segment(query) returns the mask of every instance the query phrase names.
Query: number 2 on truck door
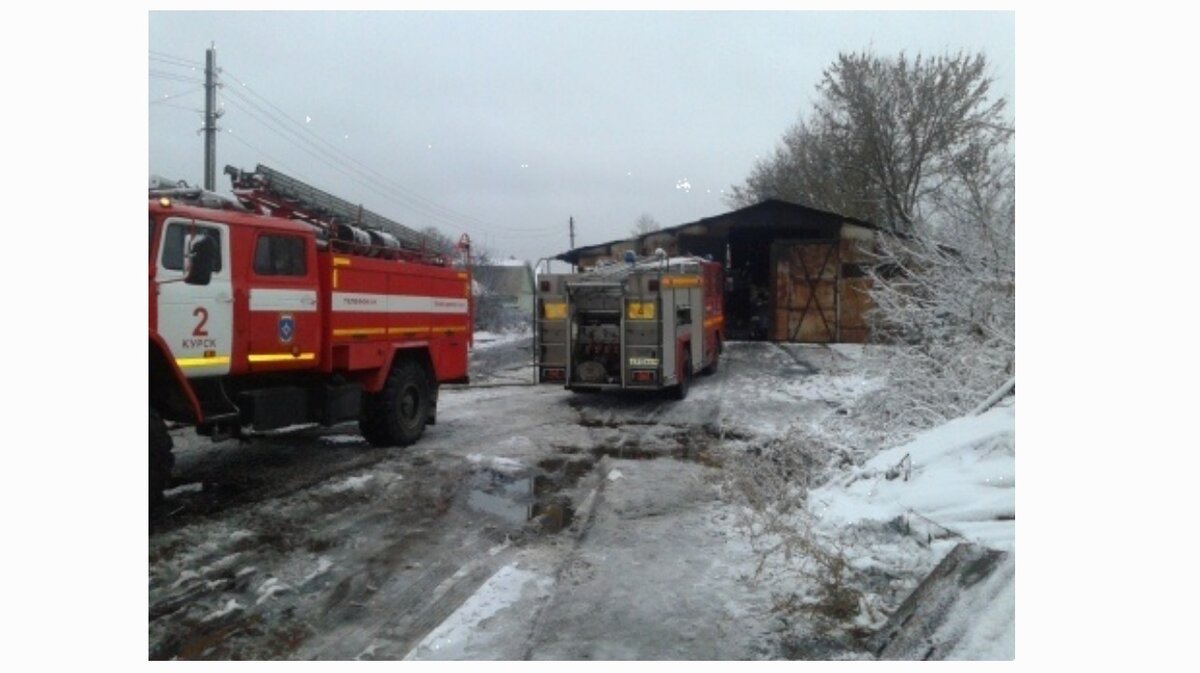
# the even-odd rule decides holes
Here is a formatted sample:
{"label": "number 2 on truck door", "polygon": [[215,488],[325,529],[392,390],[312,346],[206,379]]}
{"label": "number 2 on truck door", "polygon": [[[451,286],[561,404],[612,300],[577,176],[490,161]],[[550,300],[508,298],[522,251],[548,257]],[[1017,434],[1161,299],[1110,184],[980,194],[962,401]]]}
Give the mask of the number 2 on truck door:
{"label": "number 2 on truck door", "polygon": [[[227,224],[199,222],[181,218],[167,220],[157,257],[157,276],[160,280],[157,299],[159,332],[169,345],[182,372],[190,378],[221,375],[229,373],[232,353],[233,303]],[[204,286],[190,285],[183,282],[188,262],[187,251],[194,237],[203,233],[216,238],[219,252],[210,284]]]}

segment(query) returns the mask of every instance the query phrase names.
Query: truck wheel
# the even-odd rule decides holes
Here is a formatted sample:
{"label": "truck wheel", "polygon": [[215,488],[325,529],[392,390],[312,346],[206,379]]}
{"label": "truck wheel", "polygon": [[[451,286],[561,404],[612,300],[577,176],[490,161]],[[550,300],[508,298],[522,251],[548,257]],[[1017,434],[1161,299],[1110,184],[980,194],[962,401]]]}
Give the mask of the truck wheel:
{"label": "truck wheel", "polygon": [[393,367],[383,388],[379,393],[370,396],[364,410],[364,416],[360,426],[367,441],[376,446],[407,446],[417,441],[422,434],[430,414],[431,396],[427,377],[422,367],[412,360],[404,360]]}
{"label": "truck wheel", "polygon": [[390,442],[386,434],[386,428],[382,419],[374,417],[374,412],[368,411],[372,405],[372,400],[366,400],[364,404],[362,412],[360,416],[359,423],[360,432],[366,441],[373,446],[389,446]]}
{"label": "truck wheel", "polygon": [[155,409],[150,408],[149,415],[149,501],[152,509],[161,504],[163,499],[163,492],[169,483],[171,470],[174,463],[174,457],[172,453],[173,442],[161,417]]}
{"label": "truck wheel", "polygon": [[386,415],[383,410],[386,405],[381,400],[385,392],[381,391],[373,394],[364,394],[360,413],[359,424],[360,431],[365,440],[374,447],[391,446],[387,428]]}
{"label": "truck wheel", "polygon": [[677,400],[682,400],[687,397],[690,381],[693,376],[690,352],[685,351],[684,357],[686,358],[682,376],[678,384],[669,389],[671,398]]}

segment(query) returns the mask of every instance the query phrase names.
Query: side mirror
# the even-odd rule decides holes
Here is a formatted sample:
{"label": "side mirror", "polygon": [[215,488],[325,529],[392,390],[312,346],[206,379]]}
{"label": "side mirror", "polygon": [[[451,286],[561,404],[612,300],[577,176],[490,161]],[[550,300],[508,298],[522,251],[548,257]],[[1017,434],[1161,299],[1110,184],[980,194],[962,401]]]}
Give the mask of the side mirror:
{"label": "side mirror", "polygon": [[210,235],[206,233],[201,233],[193,240],[188,253],[188,267],[184,280],[185,284],[204,286],[210,283],[216,259],[217,247]]}

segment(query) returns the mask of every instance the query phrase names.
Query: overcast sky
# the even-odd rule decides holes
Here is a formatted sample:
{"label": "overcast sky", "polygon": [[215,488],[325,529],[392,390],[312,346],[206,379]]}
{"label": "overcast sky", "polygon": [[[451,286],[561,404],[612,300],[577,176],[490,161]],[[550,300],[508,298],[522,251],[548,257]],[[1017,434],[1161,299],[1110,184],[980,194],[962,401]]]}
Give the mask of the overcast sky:
{"label": "overcast sky", "polygon": [[264,163],[416,229],[432,225],[455,238],[464,232],[497,254],[533,260],[568,250],[568,217],[575,217],[577,246],[625,237],[643,212],[665,227],[725,212],[728,187],[743,182],[759,156],[768,156],[785,130],[809,109],[820,74],[841,51],[872,50],[881,55],[982,51],[991,63],[998,93],[1013,101],[1015,64],[1013,12],[493,13],[367,13],[151,12],[149,18],[149,173],[200,184],[203,178],[202,89],[205,50],[215,43],[224,113],[217,145],[217,191],[228,193],[224,165],[248,169]]}

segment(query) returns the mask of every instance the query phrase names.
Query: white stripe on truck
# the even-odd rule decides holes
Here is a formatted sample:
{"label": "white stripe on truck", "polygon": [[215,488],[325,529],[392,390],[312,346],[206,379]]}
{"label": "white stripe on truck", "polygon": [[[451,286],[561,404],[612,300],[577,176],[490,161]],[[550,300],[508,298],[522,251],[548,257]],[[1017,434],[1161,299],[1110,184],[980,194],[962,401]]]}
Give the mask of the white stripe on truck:
{"label": "white stripe on truck", "polygon": [[332,310],[337,312],[408,313],[463,314],[468,313],[468,300],[460,298],[422,296],[333,292],[332,297]]}
{"label": "white stripe on truck", "polygon": [[250,288],[249,301],[250,311],[276,311],[315,312],[317,308],[316,290]]}

